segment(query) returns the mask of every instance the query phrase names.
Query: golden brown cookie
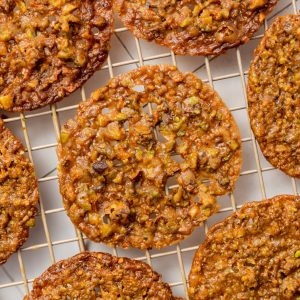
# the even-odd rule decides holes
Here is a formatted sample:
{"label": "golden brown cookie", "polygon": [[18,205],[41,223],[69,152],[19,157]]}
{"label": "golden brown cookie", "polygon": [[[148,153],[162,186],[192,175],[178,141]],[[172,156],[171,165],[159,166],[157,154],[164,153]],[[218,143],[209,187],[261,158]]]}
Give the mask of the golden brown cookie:
{"label": "golden brown cookie", "polygon": [[97,70],[106,59],[109,48],[109,42],[113,28],[112,0],[34,0],[22,1],[2,0],[0,6],[0,108],[9,111],[23,111],[36,109],[60,100],[77,89]]}
{"label": "golden brown cookie", "polygon": [[254,60],[252,62],[249,70],[248,93],[249,113],[252,129],[257,139],[261,149],[267,160],[275,167],[280,169],[287,174],[291,176],[300,178],[300,15],[290,15],[277,18],[268,30],[255,52]]}
{"label": "golden brown cookie", "polygon": [[203,299],[281,299],[299,299],[300,293],[300,197],[281,195],[265,201],[248,203],[235,213],[210,229],[204,242],[200,247],[195,255],[189,279],[190,300]]}
{"label": "golden brown cookie", "polygon": [[184,299],[174,297],[168,284],[162,282],[160,275],[152,270],[150,266],[145,263],[131,259],[114,257],[109,254],[92,252],[84,252],[67,259],[59,262],[53,265],[38,278],[33,282],[33,289],[29,295],[25,296],[24,300],[51,299],[56,299],[65,300],[69,299],[86,300],[107,299],[111,300],[124,299],[128,299],[137,300],[141,299],[158,300],[182,300]]}
{"label": "golden brown cookie", "polygon": [[[192,231],[217,210],[215,196],[231,192],[239,175],[241,164],[241,143],[239,131],[230,112],[220,98],[212,88],[190,73],[182,73],[173,66],[167,65],[142,67],[112,79],[106,86],[94,92],[90,100],[81,103],[76,117],[64,125],[58,147],[60,189],[67,212],[73,223],[92,240],[125,247],[134,247],[142,249],[159,248],[176,243],[189,235]],[[179,184],[166,193],[166,185]],[[152,114],[148,111],[151,104]]]}
{"label": "golden brown cookie", "polygon": [[267,14],[271,12],[278,0],[228,0],[224,1],[202,0],[149,0],[145,1],[137,0],[114,0],[119,16],[123,22],[133,33],[137,37],[150,41],[154,41],[159,44],[171,48],[177,55],[218,55],[230,48],[235,47],[248,41],[251,36],[256,32],[263,22]]}
{"label": "golden brown cookie", "polygon": [[0,118],[0,207],[0,264],[5,263],[8,258],[12,253],[16,252],[21,245],[27,240],[29,232],[29,228],[33,227],[35,223],[35,215],[37,210],[36,206],[39,198],[37,180],[35,176],[33,165],[24,154],[24,148],[19,139],[14,136],[9,129],[5,127],[3,122]]}

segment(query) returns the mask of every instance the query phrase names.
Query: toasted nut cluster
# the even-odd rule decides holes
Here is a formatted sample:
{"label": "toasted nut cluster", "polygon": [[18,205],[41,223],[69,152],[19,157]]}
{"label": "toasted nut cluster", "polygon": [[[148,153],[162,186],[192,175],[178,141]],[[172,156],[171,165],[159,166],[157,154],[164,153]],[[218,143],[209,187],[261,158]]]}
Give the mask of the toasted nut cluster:
{"label": "toasted nut cluster", "polygon": [[35,225],[35,221],[36,207],[39,197],[37,185],[37,180],[35,176],[33,166],[28,159],[24,155],[24,149],[21,143],[4,125],[3,121],[0,118],[0,162],[1,166],[0,175],[0,264],[5,263],[8,258],[12,253],[16,252],[21,245],[25,242],[28,237],[29,229]]}
{"label": "toasted nut cluster", "polygon": [[212,228],[208,233],[206,239],[195,255],[189,277],[190,295],[190,300],[207,299],[298,299],[300,290],[300,197],[283,195],[265,201],[248,203],[240,210]]}
{"label": "toasted nut cluster", "polygon": [[[94,92],[91,99],[82,103],[79,108],[75,120],[68,121],[62,129],[60,142],[58,147],[60,192],[62,193],[65,207],[72,222],[92,240],[127,247],[131,246],[143,249],[155,247],[159,248],[175,243],[189,235],[192,231],[217,210],[215,196],[222,195],[231,191],[239,174],[241,165],[241,141],[238,129],[231,114],[217,94],[208,86],[191,73],[182,73],[169,64],[159,66],[146,66],[114,78],[104,87]],[[174,185],[166,191],[166,186]]]}
{"label": "toasted nut cluster", "polygon": [[137,37],[145,39],[149,41],[153,40],[159,44],[171,48],[176,54],[183,55],[219,55],[228,49],[244,43],[257,31],[268,13],[272,11],[278,0],[186,0],[115,0],[115,5],[121,19],[124,23]]}
{"label": "toasted nut cluster", "polygon": [[33,282],[33,289],[29,296],[25,296],[24,300],[51,299],[60,299],[64,300],[71,299],[85,300],[108,299],[125,299],[138,300],[142,299],[165,300],[184,300],[173,296],[171,290],[168,284],[162,282],[160,275],[153,271],[150,266],[142,262],[126,258],[118,258],[104,253],[84,252],[65,260],[63,260],[53,265],[38,278]]}
{"label": "toasted nut cluster", "polygon": [[248,94],[249,112],[252,129],[257,139],[261,149],[267,160],[274,166],[291,176],[300,178],[300,15],[287,15],[289,16],[279,17],[271,26],[255,52],[255,56],[249,71]]}
{"label": "toasted nut cluster", "polygon": [[109,42],[113,27],[112,0],[90,0],[86,1],[74,0],[13,0],[0,1],[0,108],[9,111],[21,111],[35,109],[58,101],[79,87],[99,68],[106,58],[109,50]]}

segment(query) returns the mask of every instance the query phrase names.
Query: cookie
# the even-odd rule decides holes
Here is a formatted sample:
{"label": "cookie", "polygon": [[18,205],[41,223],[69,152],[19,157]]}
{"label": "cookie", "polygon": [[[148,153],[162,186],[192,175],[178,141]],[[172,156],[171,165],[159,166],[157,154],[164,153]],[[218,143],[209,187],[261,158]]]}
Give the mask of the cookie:
{"label": "cookie", "polygon": [[84,252],[67,259],[59,262],[53,265],[38,278],[34,281],[32,290],[29,296],[25,296],[24,300],[47,299],[76,299],[81,300],[104,299],[129,299],[136,300],[140,299],[171,300],[182,300],[184,299],[174,297],[168,284],[162,282],[160,275],[152,270],[150,266],[142,262],[126,258],[118,258],[105,253],[88,252]]}
{"label": "cookie", "polygon": [[57,102],[77,89],[100,67],[107,57],[109,48],[109,42],[113,29],[113,23],[112,0],[37,0],[19,1],[5,0],[0,2],[0,108],[9,111],[24,111],[36,109],[49,104]]}
{"label": "cookie", "polygon": [[218,1],[194,0],[167,0],[163,1],[151,0],[147,1],[133,0],[115,0],[115,5],[119,15],[125,26],[131,30],[136,37],[155,42],[161,45],[169,47],[175,54],[182,55],[218,55],[224,52],[228,49],[246,43],[252,35],[256,32],[263,22],[267,14],[271,12],[278,0],[246,0],[242,1],[238,0]]}
{"label": "cookie", "polygon": [[275,167],[280,169],[288,175],[300,178],[300,28],[300,15],[289,15],[277,18],[268,30],[255,52],[254,58],[249,69],[248,93],[249,113],[252,129],[259,144],[262,152],[268,161]]}
{"label": "cookie", "polygon": [[[90,100],[80,103],[76,118],[66,123],[62,130],[58,147],[60,188],[66,210],[73,223],[92,240],[126,248],[131,246],[142,249],[159,248],[176,243],[189,235],[197,225],[198,226],[217,210],[216,196],[226,194],[232,190],[240,172],[241,164],[241,143],[239,131],[230,112],[217,94],[193,74],[181,72],[171,65],[159,65],[142,67],[112,79],[106,86],[94,92]],[[179,184],[166,192],[166,185]]]}
{"label": "cookie", "polygon": [[1,166],[0,179],[0,264],[5,263],[9,256],[18,250],[21,245],[27,240],[30,228],[34,226],[35,222],[36,207],[39,197],[37,181],[32,163],[24,155],[24,148],[19,139],[14,136],[9,129],[5,128],[3,121],[0,118],[0,162]]}
{"label": "cookie", "polygon": [[191,300],[196,299],[298,299],[300,291],[300,198],[295,196],[281,195],[265,201],[249,203],[243,206],[240,210],[210,229],[204,242],[200,247],[195,255],[189,278],[189,291]]}

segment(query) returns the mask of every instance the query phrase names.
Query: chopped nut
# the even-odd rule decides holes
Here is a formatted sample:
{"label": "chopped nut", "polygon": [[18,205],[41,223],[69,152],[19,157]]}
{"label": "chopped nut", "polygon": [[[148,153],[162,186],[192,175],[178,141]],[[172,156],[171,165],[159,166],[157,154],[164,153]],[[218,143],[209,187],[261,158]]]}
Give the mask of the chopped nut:
{"label": "chopped nut", "polygon": [[180,202],[182,198],[183,194],[183,190],[181,186],[179,186],[179,187],[176,194],[173,196],[173,201],[176,203]]}
{"label": "chopped nut", "polygon": [[78,6],[74,4],[68,3],[65,5],[64,6],[62,10],[62,14],[65,15],[69,14],[71,12],[77,8]]}
{"label": "chopped nut", "polygon": [[26,226],[30,227],[31,228],[35,226],[35,219],[31,219],[26,222]]}
{"label": "chopped nut", "polygon": [[67,0],[49,0],[49,1],[52,5],[56,7],[60,7],[64,5],[66,1]]}
{"label": "chopped nut", "polygon": [[113,140],[119,140],[123,139],[124,135],[124,129],[120,128],[118,122],[113,122],[108,124],[105,133],[106,137]]}
{"label": "chopped nut", "polygon": [[249,3],[249,8],[252,10],[254,10],[263,6],[267,3],[267,0],[251,0]]}
{"label": "chopped nut", "polygon": [[209,128],[209,124],[208,123],[203,121],[203,123],[202,121],[199,125],[202,130],[207,131]]}
{"label": "chopped nut", "polygon": [[115,115],[110,119],[113,121],[124,121],[128,119],[128,116],[124,113],[119,113]]}
{"label": "chopped nut", "polygon": [[111,234],[113,230],[111,225],[109,224],[102,224],[100,228],[100,231],[101,235],[103,238],[107,237]]}
{"label": "chopped nut", "polygon": [[192,20],[191,18],[187,17],[188,18],[184,19],[180,25],[180,27],[184,27],[182,28],[186,27],[191,24]]}
{"label": "chopped nut", "polygon": [[4,96],[0,96],[0,108],[4,109],[8,109],[12,107],[13,103],[13,97],[10,95],[6,95]]}
{"label": "chopped nut", "polygon": [[101,127],[105,127],[109,122],[109,118],[105,115],[100,114],[97,118],[99,126]]}
{"label": "chopped nut", "polygon": [[117,175],[113,180],[113,182],[118,184],[122,183],[123,177],[123,173],[121,172],[117,174]]}
{"label": "chopped nut", "polygon": [[189,211],[189,214],[192,218],[193,219],[199,215],[200,211],[199,207],[196,203],[196,205],[192,206]]}
{"label": "chopped nut", "polygon": [[0,56],[3,56],[7,54],[7,48],[5,42],[1,42],[0,40]]}
{"label": "chopped nut", "polygon": [[61,132],[60,136],[60,140],[62,144],[66,143],[68,140],[70,135],[68,134],[70,133],[65,132]]}
{"label": "chopped nut", "polygon": [[101,218],[99,214],[95,213],[89,213],[88,216],[89,222],[94,225],[99,225],[101,222]]}
{"label": "chopped nut", "polygon": [[189,98],[189,102],[191,105],[195,105],[199,103],[200,102],[200,98],[196,96],[191,97]]}
{"label": "chopped nut", "polygon": [[35,79],[33,80],[29,82],[28,81],[28,85],[30,88],[34,88],[37,87],[38,83],[39,83],[37,79]]}
{"label": "chopped nut", "polygon": [[0,26],[0,42],[4,42],[8,41],[12,38],[12,34],[11,30],[7,29],[9,28],[5,28],[2,26]]}
{"label": "chopped nut", "polygon": [[235,150],[239,148],[239,144],[235,141],[234,140],[230,140],[228,143],[229,147],[233,150]]}
{"label": "chopped nut", "polygon": [[199,155],[195,152],[193,152],[188,155],[188,160],[190,168],[195,169],[197,168],[198,156]]}

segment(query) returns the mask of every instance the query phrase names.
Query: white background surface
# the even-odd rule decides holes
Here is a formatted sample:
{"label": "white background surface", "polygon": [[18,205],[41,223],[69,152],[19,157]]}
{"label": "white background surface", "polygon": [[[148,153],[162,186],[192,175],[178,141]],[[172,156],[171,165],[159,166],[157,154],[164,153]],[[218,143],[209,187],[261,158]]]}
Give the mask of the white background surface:
{"label": "white background surface", "polygon": [[[183,71],[192,71],[205,81],[209,81],[210,75],[214,87],[232,111],[241,131],[243,142],[243,164],[242,173],[237,183],[233,194],[218,199],[221,208],[221,212],[210,218],[205,226],[196,229],[192,235],[178,246],[168,247],[158,251],[153,249],[147,253],[135,249],[128,250],[116,249],[118,255],[141,259],[152,264],[153,269],[162,274],[164,281],[169,282],[177,296],[186,296],[183,281],[187,278],[195,251],[200,243],[204,240],[206,230],[212,225],[228,216],[237,207],[246,202],[280,194],[294,194],[300,191],[300,180],[294,180],[272,167],[262,156],[259,149],[253,142],[246,110],[246,101],[243,88],[242,74],[247,81],[247,70],[254,50],[260,40],[264,30],[264,25],[249,42],[238,50],[232,49],[225,54],[215,58],[209,58],[209,62],[203,57],[175,57],[178,67]],[[0,300],[22,299],[25,294],[26,286],[31,289],[33,279],[37,277],[55,261],[70,257],[80,251],[77,234],[63,209],[61,197],[58,190],[58,183],[56,175],[56,139],[55,124],[50,106],[45,108],[25,114],[25,123],[31,147],[31,151],[39,183],[42,204],[45,212],[44,220],[38,214],[36,225],[30,232],[30,236],[20,252],[11,256],[6,264],[0,266]],[[85,94],[87,98],[92,91],[106,83],[112,75],[116,75],[138,67],[142,61],[145,64],[174,63],[174,59],[168,49],[155,44],[142,41],[138,43],[129,31],[125,30],[120,22],[116,21],[117,32],[113,35],[109,68],[107,62],[85,85],[83,91],[79,90],[66,99],[56,105],[58,111],[57,115],[61,124],[75,115],[75,106]],[[5,120],[7,125],[27,146],[20,116],[16,114],[8,114],[9,118]],[[293,0],[280,0],[276,8],[268,20],[269,25],[274,16],[287,14],[293,12]],[[85,250],[100,251],[115,253],[113,249],[101,244],[94,243],[85,239]],[[296,0],[294,4],[300,9],[300,0]],[[24,268],[23,272],[19,269],[22,264]],[[182,261],[184,267],[179,267]]]}

